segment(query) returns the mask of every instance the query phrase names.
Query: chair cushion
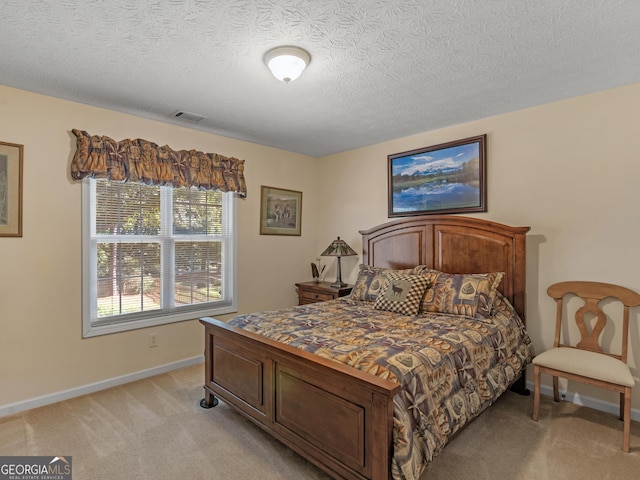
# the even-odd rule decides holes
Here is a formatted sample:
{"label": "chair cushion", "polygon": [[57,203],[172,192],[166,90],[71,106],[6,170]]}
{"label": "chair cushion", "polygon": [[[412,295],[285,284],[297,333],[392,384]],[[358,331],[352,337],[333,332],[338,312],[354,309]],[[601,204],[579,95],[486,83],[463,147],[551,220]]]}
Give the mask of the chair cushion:
{"label": "chair cushion", "polygon": [[533,364],[591,378],[629,387],[633,387],[635,382],[628,366],[623,362],[617,359],[604,354],[566,347],[553,348],[540,354],[533,359]]}

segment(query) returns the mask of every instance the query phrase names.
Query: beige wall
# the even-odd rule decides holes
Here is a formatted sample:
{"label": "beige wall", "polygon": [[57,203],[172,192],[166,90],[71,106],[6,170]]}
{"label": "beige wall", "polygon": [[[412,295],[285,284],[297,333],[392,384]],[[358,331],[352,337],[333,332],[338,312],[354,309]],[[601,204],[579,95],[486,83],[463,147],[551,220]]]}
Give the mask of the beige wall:
{"label": "beige wall", "polygon": [[[148,329],[81,340],[81,264],[80,185],[71,181],[67,170],[76,145],[69,129],[78,128],[117,139],[141,137],[176,148],[193,148],[247,159],[248,199],[238,201],[240,311],[246,312],[296,304],[293,282],[310,279],[308,265],[338,234],[359,252],[359,230],[387,221],[387,155],[483,133],[488,137],[488,213],[474,215],[513,225],[531,225],[527,250],[527,321],[536,349],[540,352],[552,342],[554,306],[546,294],[548,284],[570,278],[616,282],[640,291],[639,214],[640,143],[636,139],[640,116],[640,83],[630,86],[430,132],[317,159],[0,86],[0,140],[25,145],[24,238],[0,240],[0,406],[73,388],[202,354],[201,326],[195,321],[154,328],[161,346],[151,350],[147,346]],[[259,236],[260,184],[304,191],[302,237]],[[636,380],[640,374],[640,313],[632,312],[630,363]],[[615,403],[615,395],[572,385],[580,394]],[[358,258],[343,258],[343,277],[354,281]],[[325,277],[334,280],[335,262],[330,261]],[[633,407],[640,410],[640,387],[634,392]]]}
{"label": "beige wall", "polygon": [[[24,209],[22,238],[0,238],[0,407],[202,355],[204,347],[201,324],[192,321],[86,339],[81,339],[81,184],[70,179],[69,167],[75,148],[75,138],[69,130],[77,128],[116,139],[143,138],[177,149],[190,148],[245,159],[248,197],[238,201],[239,241],[239,309],[244,312],[294,305],[297,299],[294,282],[310,279],[309,262],[314,259],[307,254],[315,250],[317,225],[314,221],[317,187],[314,166],[316,159],[275,149],[18,90],[0,86],[0,141],[24,144]],[[259,236],[260,185],[273,186],[303,191],[302,237]],[[147,338],[150,331],[158,334],[159,347],[148,349]]]}
{"label": "beige wall", "polygon": [[[323,172],[342,172],[339,176],[325,178],[325,190],[331,185],[335,193],[325,199],[319,236],[325,244],[333,231],[339,233],[351,244],[358,244],[358,230],[387,221],[387,155],[481,134],[487,133],[488,212],[476,216],[508,224],[531,227],[527,242],[527,323],[537,351],[542,351],[552,345],[555,305],[546,293],[547,287],[554,282],[566,280],[594,280],[618,283],[640,292],[640,146],[638,130],[640,123],[640,83],[625,87],[442,129],[331,156],[322,159]],[[640,308],[632,312],[630,365],[637,382],[640,375]],[[570,390],[616,404],[616,394],[572,384]],[[632,407],[640,410],[640,388],[635,388]],[[351,259],[351,282],[354,278],[357,260]]]}

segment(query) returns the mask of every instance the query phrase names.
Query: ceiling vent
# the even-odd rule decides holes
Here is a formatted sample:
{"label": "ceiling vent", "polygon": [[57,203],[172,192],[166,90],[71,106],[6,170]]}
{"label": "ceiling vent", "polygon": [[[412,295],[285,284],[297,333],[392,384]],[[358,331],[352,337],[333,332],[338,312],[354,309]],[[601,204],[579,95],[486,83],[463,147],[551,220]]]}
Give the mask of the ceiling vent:
{"label": "ceiling vent", "polygon": [[183,111],[178,110],[171,115],[178,119],[185,120],[191,122],[197,123],[209,117],[189,112]]}

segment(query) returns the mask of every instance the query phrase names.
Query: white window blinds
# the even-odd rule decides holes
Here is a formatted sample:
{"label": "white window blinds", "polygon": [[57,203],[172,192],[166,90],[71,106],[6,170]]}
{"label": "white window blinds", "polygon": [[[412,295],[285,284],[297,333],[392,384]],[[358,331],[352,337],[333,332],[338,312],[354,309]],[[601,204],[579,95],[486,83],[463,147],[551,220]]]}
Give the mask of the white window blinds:
{"label": "white window blinds", "polygon": [[235,214],[233,194],[216,191],[152,186],[135,183],[121,183],[108,180],[85,179],[83,184],[84,220],[83,262],[84,268],[84,335],[90,336],[235,311]]}

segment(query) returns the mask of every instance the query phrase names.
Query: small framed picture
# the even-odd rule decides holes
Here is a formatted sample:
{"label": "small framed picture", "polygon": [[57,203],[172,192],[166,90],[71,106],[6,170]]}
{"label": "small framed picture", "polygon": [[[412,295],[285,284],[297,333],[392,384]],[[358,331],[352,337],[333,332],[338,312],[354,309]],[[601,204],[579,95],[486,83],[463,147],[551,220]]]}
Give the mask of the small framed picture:
{"label": "small framed picture", "polygon": [[486,167],[485,163],[486,135],[473,137],[388,156],[388,217],[433,214],[445,214],[487,211],[486,202]]}
{"label": "small framed picture", "polygon": [[266,186],[261,186],[261,198],[260,231],[260,235],[301,235],[302,192]]}
{"label": "small framed picture", "polygon": [[22,205],[23,145],[3,142],[0,142],[0,237],[22,237]]}

